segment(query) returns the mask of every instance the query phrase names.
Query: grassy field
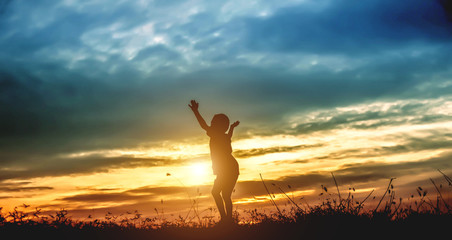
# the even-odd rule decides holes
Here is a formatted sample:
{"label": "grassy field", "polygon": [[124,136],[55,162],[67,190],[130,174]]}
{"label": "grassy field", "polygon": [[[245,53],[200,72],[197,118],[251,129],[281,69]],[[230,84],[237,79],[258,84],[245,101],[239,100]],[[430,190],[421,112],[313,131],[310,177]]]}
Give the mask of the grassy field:
{"label": "grassy field", "polygon": [[[396,198],[391,179],[385,193],[374,200],[376,204],[371,208],[365,206],[372,192],[366,198],[358,200],[353,197],[352,190],[346,196],[342,196],[339,192],[331,194],[327,188],[322,185],[322,192],[326,197],[323,202],[315,206],[301,205],[288,195],[287,199],[291,204],[290,209],[280,209],[276,202],[271,201],[275,210],[271,213],[265,213],[256,209],[247,210],[244,217],[236,213],[235,218],[236,223],[231,225],[218,225],[210,218],[199,218],[193,222],[182,219],[169,221],[158,215],[153,217],[144,217],[137,211],[120,216],[107,213],[104,219],[74,220],[68,216],[68,212],[63,209],[53,214],[43,214],[39,208],[28,212],[31,207],[24,205],[16,208],[12,212],[0,214],[0,236],[9,236],[16,239],[28,239],[32,238],[55,239],[212,239],[216,240],[223,239],[334,239],[419,239],[448,238],[452,224],[452,211],[449,201],[443,198],[441,192],[445,190],[437,188],[437,194],[427,194],[426,190],[418,187],[409,204],[404,204],[401,198]],[[452,183],[448,181],[450,191]]]}

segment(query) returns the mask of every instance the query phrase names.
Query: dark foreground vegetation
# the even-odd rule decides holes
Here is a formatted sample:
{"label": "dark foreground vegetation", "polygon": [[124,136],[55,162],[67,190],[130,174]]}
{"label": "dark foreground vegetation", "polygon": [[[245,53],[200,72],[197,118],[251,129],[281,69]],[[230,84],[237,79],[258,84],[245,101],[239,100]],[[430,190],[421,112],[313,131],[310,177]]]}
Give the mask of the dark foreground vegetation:
{"label": "dark foreground vegetation", "polygon": [[[402,198],[396,198],[391,179],[383,196],[377,198],[371,197],[372,192],[364,199],[355,199],[351,188],[347,196],[341,196],[340,192],[330,193],[326,187],[322,186],[323,203],[314,206],[298,203],[292,198],[286,195],[288,202],[292,205],[289,210],[280,209],[275,201],[271,201],[275,210],[272,214],[253,209],[245,212],[244,216],[240,216],[236,213],[235,219],[238,223],[226,225],[217,224],[210,218],[199,218],[195,217],[190,220],[182,218],[178,220],[168,221],[159,215],[152,218],[147,218],[135,211],[121,216],[117,216],[107,213],[104,219],[89,219],[84,221],[69,219],[67,210],[61,210],[53,214],[42,214],[39,209],[32,211],[25,211],[26,205],[19,207],[8,213],[0,215],[0,233],[1,239],[179,239],[211,239],[215,240],[226,239],[238,240],[243,239],[394,239],[449,239],[452,226],[452,210],[450,205],[440,192],[444,191],[442,186],[435,186],[437,194],[429,194],[419,186],[406,204]],[[373,199],[375,203],[373,207],[363,207],[369,199]],[[452,187],[452,181],[448,182],[448,192]]]}

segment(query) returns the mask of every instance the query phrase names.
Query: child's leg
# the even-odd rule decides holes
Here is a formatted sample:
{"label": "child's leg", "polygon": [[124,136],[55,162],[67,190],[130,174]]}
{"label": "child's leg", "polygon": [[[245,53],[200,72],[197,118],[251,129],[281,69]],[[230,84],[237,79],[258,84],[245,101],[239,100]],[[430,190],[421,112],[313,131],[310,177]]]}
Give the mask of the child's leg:
{"label": "child's leg", "polygon": [[211,192],[216,204],[222,220],[223,219],[226,217],[226,214],[223,202],[222,196],[220,195],[222,183],[221,178],[217,176],[217,178],[215,179],[213,187]]}
{"label": "child's leg", "polygon": [[231,198],[232,192],[235,186],[238,176],[239,175],[231,175],[233,176],[229,176],[226,178],[225,179],[222,191],[222,197],[225,205],[226,211],[226,216],[227,218],[232,219],[232,200]]}

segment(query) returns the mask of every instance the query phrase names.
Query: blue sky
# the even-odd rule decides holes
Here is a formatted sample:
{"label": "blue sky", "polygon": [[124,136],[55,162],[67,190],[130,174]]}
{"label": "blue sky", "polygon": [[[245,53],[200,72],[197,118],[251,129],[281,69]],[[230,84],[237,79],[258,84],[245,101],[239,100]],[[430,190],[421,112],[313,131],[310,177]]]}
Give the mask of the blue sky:
{"label": "blue sky", "polygon": [[[197,99],[207,117],[218,112],[226,112],[232,119],[242,121],[236,139],[246,139],[254,136],[299,135],[339,129],[377,129],[381,127],[451,122],[450,105],[452,86],[452,25],[449,5],[444,1],[406,0],[395,1],[383,0],[354,1],[350,0],[234,1],[186,1],[182,0],[136,1],[108,1],[104,0],[82,1],[27,1],[13,0],[0,2],[0,176],[0,181],[58,175],[87,173],[122,167],[149,165],[148,161],[93,156],[89,164],[75,160],[60,165],[61,155],[80,152],[143,146],[161,146],[163,142],[185,142],[199,139],[200,133],[187,107],[189,99]],[[452,139],[450,128],[433,129],[427,137],[403,136],[401,147],[373,149],[373,154],[397,153],[402,149],[410,153],[422,146],[432,149],[441,148]],[[147,159],[158,165],[169,163],[164,159]],[[347,111],[352,106],[360,106],[361,111]],[[446,164],[436,158],[436,164]]]}

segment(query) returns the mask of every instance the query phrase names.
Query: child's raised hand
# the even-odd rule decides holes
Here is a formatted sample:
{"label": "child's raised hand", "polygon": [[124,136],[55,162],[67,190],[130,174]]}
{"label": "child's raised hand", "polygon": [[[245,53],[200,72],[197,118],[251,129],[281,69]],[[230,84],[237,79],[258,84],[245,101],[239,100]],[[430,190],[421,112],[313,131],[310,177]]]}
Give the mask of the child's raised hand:
{"label": "child's raised hand", "polygon": [[190,104],[188,105],[193,111],[197,111],[199,106],[199,103],[194,100],[192,100],[190,101],[191,105]]}
{"label": "child's raised hand", "polygon": [[241,122],[237,121],[235,122],[230,126],[233,128],[237,127],[240,123]]}

